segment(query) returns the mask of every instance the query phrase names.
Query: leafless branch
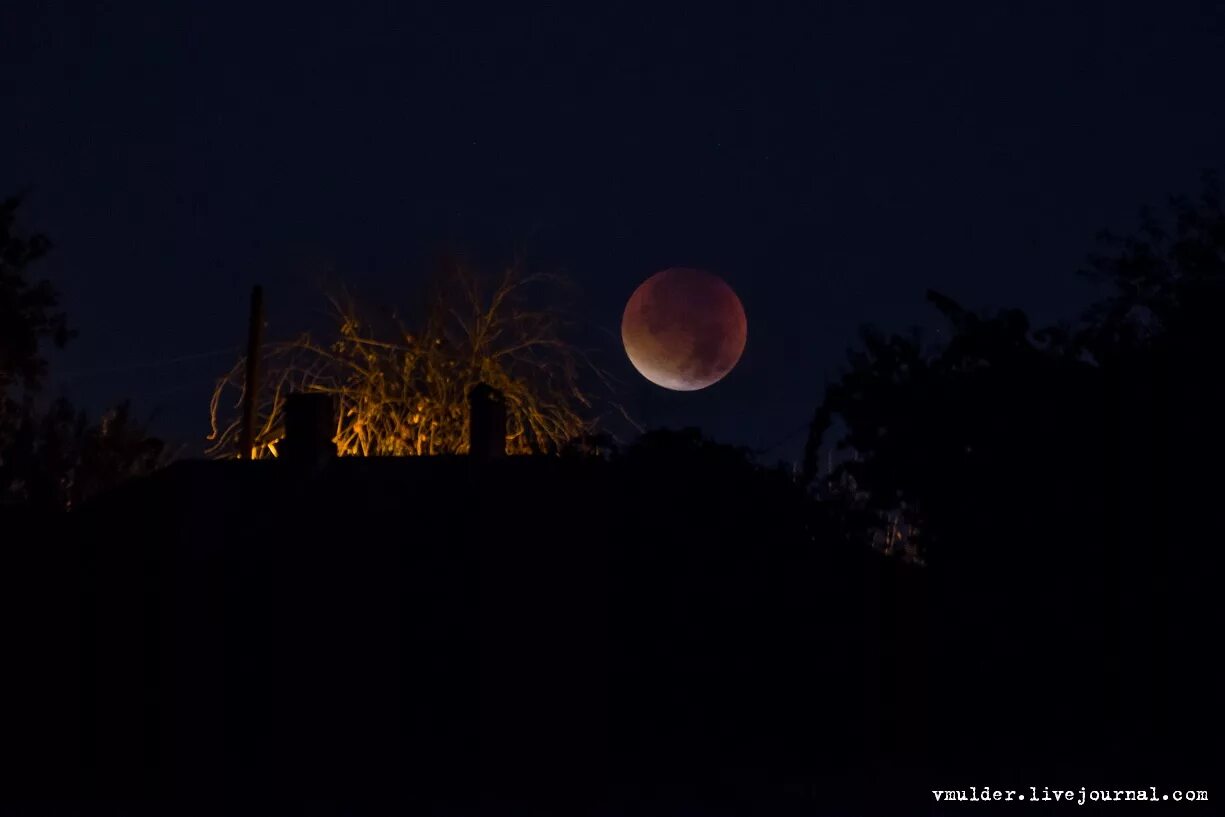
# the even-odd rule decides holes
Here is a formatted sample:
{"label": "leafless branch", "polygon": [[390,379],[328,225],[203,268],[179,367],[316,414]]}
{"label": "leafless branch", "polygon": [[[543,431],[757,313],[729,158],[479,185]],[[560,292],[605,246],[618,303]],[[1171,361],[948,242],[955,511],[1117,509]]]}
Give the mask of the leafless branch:
{"label": "leafless branch", "polygon": [[[596,390],[609,390],[614,380],[564,337],[561,311],[531,306],[532,286],[560,284],[556,276],[522,274],[517,267],[508,268],[485,298],[481,281],[464,267],[455,266],[435,289],[425,318],[416,328],[398,325],[391,339],[377,335],[346,293],[329,299],[336,322],[335,338],[324,344],[307,335],[265,348],[255,444],[257,457],[275,456],[284,431],[284,397],[297,390],[335,395],[339,407],[335,440],[341,455],[363,456],[382,455],[411,456],[467,452],[468,390],[479,381],[501,390],[507,403],[507,453],[555,453],[571,442],[595,431],[600,418],[589,416],[598,399],[584,384],[593,379]],[[244,365],[241,360],[219,380],[210,404],[210,455],[233,457],[239,437]],[[623,408],[613,403],[612,408],[629,420]]]}

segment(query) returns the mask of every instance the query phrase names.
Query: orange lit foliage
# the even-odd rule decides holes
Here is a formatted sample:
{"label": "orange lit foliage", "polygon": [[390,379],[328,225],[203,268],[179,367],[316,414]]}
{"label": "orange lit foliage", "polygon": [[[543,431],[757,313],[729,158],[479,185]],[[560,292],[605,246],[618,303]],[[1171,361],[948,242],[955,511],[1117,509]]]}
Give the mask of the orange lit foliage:
{"label": "orange lit foliage", "polygon": [[[609,379],[575,346],[563,339],[561,313],[555,309],[530,308],[531,296],[561,281],[551,276],[523,274],[511,267],[486,293],[479,278],[459,265],[451,267],[433,290],[424,320],[415,330],[400,324],[381,334],[361,318],[351,300],[331,300],[337,322],[335,339],[325,344],[306,334],[292,341],[264,347],[254,457],[275,456],[283,433],[284,396],[296,390],[334,394],[339,408],[335,440],[340,454],[357,456],[455,454],[467,451],[468,389],[482,381],[502,391],[507,405],[507,453],[554,453],[573,440],[593,431],[592,401],[580,383],[580,374],[592,375],[605,387]],[[219,457],[237,456],[245,363],[242,359],[218,383],[211,402],[210,454]]]}

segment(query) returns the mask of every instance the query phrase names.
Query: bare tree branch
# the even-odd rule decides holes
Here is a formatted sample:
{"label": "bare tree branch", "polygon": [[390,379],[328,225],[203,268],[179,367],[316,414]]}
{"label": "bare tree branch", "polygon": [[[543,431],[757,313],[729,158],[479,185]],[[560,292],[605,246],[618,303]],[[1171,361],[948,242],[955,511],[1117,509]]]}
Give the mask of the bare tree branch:
{"label": "bare tree branch", "polygon": [[[324,345],[308,335],[265,347],[255,457],[275,456],[284,431],[285,396],[295,391],[328,393],[338,399],[338,413],[335,440],[342,456],[413,456],[467,452],[468,390],[480,381],[500,390],[507,401],[507,453],[556,453],[575,440],[594,433],[600,419],[589,415],[598,401],[582,381],[591,377],[599,390],[611,390],[613,379],[561,335],[564,324],[560,310],[529,308],[533,286],[561,284],[556,276],[522,274],[517,266],[506,270],[486,299],[479,278],[457,264],[433,291],[424,320],[417,328],[397,324],[391,339],[376,335],[346,292],[329,299],[336,322],[336,337]],[[233,457],[239,435],[244,366],[241,359],[218,383],[210,403],[210,455]],[[615,411],[630,420],[623,407],[612,404]],[[232,409],[224,397],[236,391]]]}

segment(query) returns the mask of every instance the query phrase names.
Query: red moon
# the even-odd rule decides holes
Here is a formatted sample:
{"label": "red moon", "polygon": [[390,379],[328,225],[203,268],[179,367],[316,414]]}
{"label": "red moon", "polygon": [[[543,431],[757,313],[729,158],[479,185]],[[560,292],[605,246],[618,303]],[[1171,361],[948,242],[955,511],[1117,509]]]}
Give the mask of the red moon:
{"label": "red moon", "polygon": [[716,383],[735,367],[743,352],[747,336],[747,320],[740,300],[728,284],[716,275],[698,269],[670,268],[652,275],[634,291],[624,310],[621,329],[624,347],[632,364],[649,381],[665,388],[678,391],[696,391]]}

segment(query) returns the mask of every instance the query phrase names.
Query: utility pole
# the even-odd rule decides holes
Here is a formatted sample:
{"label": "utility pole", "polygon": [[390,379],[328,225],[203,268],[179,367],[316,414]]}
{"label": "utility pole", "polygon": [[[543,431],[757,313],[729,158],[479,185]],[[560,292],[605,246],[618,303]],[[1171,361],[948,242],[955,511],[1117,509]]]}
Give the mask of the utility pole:
{"label": "utility pole", "polygon": [[245,387],[243,396],[242,423],[238,454],[240,459],[253,459],[255,412],[257,402],[259,357],[263,320],[263,301],[262,286],[254,285],[251,295],[247,353],[245,365]]}

